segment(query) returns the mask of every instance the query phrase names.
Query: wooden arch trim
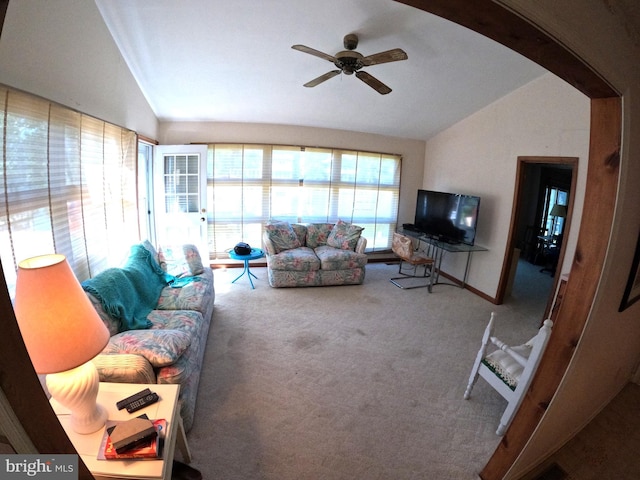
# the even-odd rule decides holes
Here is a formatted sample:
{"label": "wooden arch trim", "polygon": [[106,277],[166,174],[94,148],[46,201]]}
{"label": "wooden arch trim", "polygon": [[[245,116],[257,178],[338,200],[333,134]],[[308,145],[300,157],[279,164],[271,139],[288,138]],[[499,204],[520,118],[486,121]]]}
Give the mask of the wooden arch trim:
{"label": "wooden arch trim", "polygon": [[468,28],[501,44],[533,61],[561,78],[592,99],[616,97],[620,95],[607,82],[583,61],[552,37],[529,21],[491,0],[394,0],[400,3],[412,6]]}
{"label": "wooden arch trim", "polygon": [[4,25],[4,21],[6,16],[6,12],[8,8],[8,6],[9,0],[0,0],[0,37],[1,37],[3,25]]}
{"label": "wooden arch trim", "polygon": [[566,81],[591,99],[591,125],[587,180],[583,215],[575,255],[562,305],[558,311],[557,324],[532,385],[511,425],[480,475],[483,480],[499,480],[505,476],[514,463],[538,424],[557,389],[571,359],[589,314],[604,261],[608,242],[608,234],[612,226],[619,171],[620,149],[622,130],[622,104],[620,96],[609,84],[583,61],[556,40],[522,17],[490,0],[395,0],[459,24],[496,41],[532,60]]}

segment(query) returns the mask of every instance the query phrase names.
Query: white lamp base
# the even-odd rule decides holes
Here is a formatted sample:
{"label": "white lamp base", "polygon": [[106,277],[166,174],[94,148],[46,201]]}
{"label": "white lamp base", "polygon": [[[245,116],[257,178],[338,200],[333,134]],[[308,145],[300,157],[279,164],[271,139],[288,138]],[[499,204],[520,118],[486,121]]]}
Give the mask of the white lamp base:
{"label": "white lamp base", "polygon": [[71,370],[53,374],[48,374],[46,378],[46,385],[53,398],[71,411],[71,425],[74,431],[81,434],[87,434],[95,432],[104,426],[107,419],[107,413],[103,406],[96,403],[99,386],[99,375],[94,364],[90,361]]}

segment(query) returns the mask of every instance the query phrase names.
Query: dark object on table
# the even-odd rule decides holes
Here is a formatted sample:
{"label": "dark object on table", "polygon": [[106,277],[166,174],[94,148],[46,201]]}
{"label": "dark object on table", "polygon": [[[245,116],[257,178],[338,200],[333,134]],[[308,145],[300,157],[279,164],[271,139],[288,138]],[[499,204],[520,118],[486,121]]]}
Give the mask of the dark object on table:
{"label": "dark object on table", "polygon": [[119,411],[125,408],[129,404],[146,396],[152,393],[149,388],[145,388],[145,389],[117,402],[116,405]]}
{"label": "dark object on table", "polygon": [[112,443],[117,453],[120,454],[144,443],[157,435],[156,428],[148,418],[137,417],[117,425],[109,433]]}
{"label": "dark object on table", "polygon": [[242,242],[240,242],[234,247],[234,251],[236,255],[249,255],[251,252],[251,248],[249,244]]}
{"label": "dark object on table", "polygon": [[159,400],[159,396],[155,392],[151,392],[151,393],[128,404],[125,407],[128,413],[133,413],[147,406],[157,402]]}

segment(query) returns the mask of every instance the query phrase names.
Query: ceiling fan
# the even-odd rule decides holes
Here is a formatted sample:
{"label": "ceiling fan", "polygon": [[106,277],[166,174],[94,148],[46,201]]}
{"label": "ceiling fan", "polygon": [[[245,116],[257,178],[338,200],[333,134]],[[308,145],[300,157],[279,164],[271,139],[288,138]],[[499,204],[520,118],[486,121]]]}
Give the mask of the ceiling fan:
{"label": "ceiling fan", "polygon": [[358,46],[358,36],[355,34],[347,34],[344,38],[343,43],[346,50],[339,52],[334,56],[329,55],[304,45],[293,45],[292,48],[299,51],[313,55],[332,62],[339,69],[330,71],[304,84],[305,87],[314,87],[323,82],[341,73],[348,75],[354,74],[359,79],[382,95],[387,94],[393,91],[389,87],[368,73],[360,70],[364,67],[385,63],[405,60],[409,57],[402,49],[398,48],[374,54],[365,57],[354,49]]}

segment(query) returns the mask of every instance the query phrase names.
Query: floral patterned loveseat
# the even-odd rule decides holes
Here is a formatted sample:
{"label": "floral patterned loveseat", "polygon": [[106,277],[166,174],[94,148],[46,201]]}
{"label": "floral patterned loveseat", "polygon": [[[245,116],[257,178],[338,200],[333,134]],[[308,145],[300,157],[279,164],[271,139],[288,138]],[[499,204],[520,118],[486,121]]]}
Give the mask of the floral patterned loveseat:
{"label": "floral patterned loveseat", "polygon": [[363,228],[341,221],[334,224],[330,223],[291,224],[287,222],[273,221],[266,224],[263,239],[266,257],[269,283],[272,287],[298,287],[363,284],[367,257],[364,252],[367,240],[361,235]]}
{"label": "floral patterned loveseat", "polygon": [[[127,263],[121,268],[110,268],[83,283],[83,287],[98,313],[111,333],[110,341],[103,351],[93,361],[98,369],[101,381],[111,382],[136,383],[180,384],[179,407],[186,431],[192,427],[201,369],[215,298],[212,268],[204,268],[196,246],[188,245],[156,251],[149,242],[133,246]],[[112,293],[112,279],[123,277],[123,271],[135,271],[131,275],[133,286],[127,284],[126,291],[113,289],[123,300],[106,300]],[[130,299],[135,303],[132,307],[126,304]],[[135,283],[145,283],[137,290]],[[151,295],[145,295],[151,290]]]}

